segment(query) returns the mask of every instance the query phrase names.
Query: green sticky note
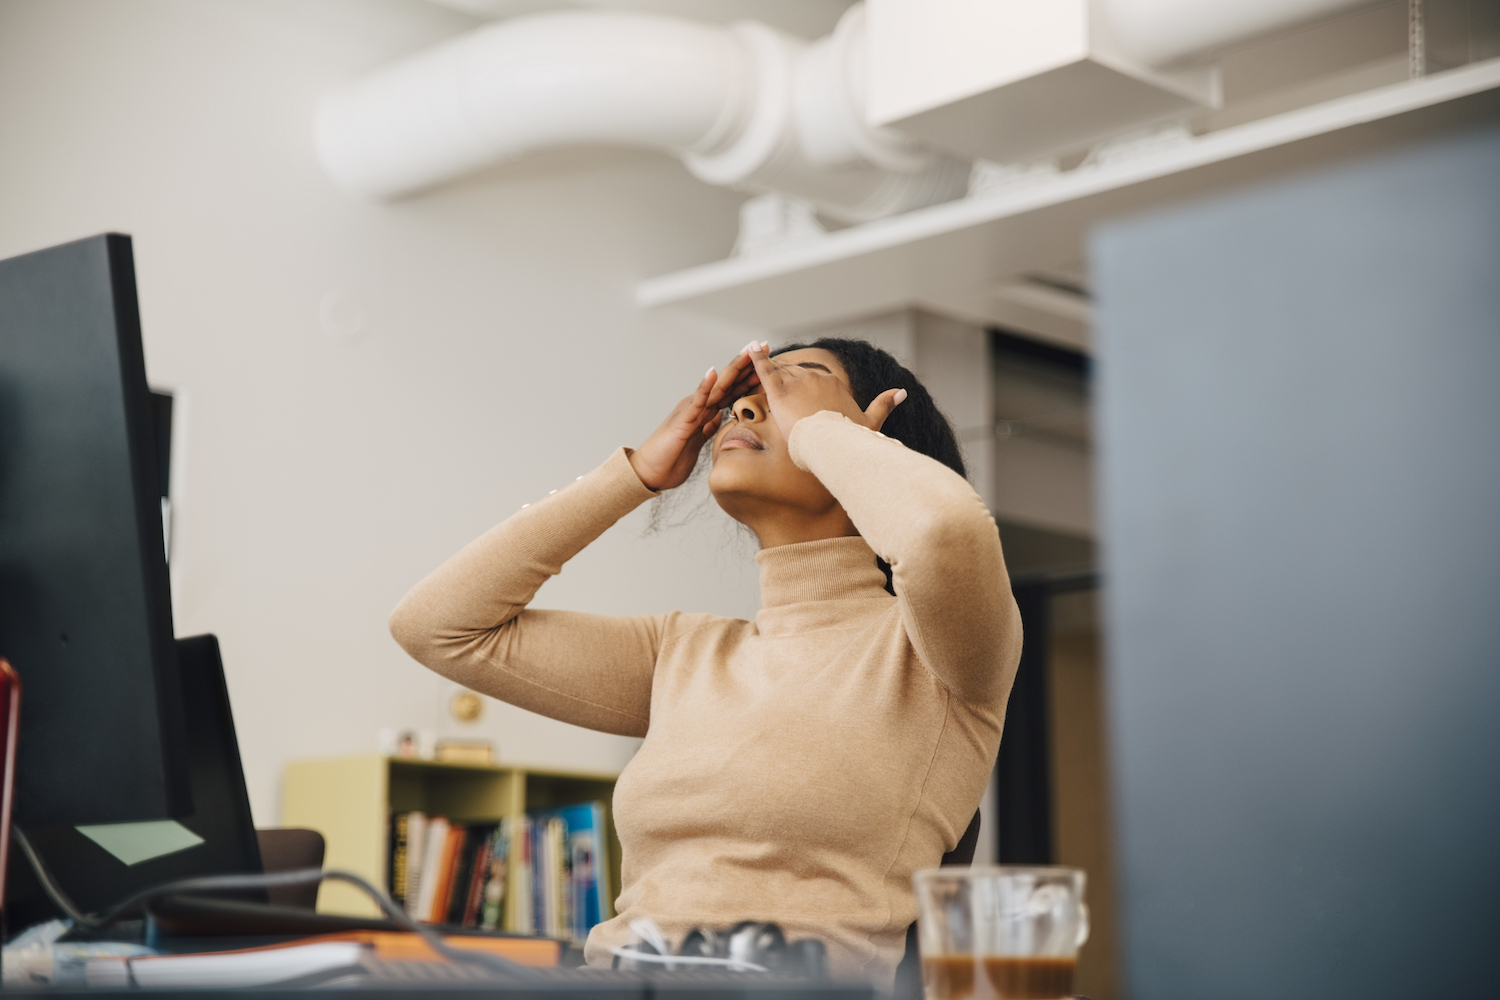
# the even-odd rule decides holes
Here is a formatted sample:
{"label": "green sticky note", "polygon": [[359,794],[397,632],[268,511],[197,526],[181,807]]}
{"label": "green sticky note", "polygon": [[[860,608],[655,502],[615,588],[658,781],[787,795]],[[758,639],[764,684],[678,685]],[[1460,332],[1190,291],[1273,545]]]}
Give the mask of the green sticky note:
{"label": "green sticky note", "polygon": [[132,865],[186,849],[203,843],[204,839],[174,820],[78,826],[77,830],[125,864]]}

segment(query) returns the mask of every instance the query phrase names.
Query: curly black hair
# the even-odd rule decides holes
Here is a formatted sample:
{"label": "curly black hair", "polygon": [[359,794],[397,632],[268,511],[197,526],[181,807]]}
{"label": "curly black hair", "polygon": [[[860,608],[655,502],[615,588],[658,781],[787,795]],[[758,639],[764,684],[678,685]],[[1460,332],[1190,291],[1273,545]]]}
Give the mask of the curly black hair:
{"label": "curly black hair", "polygon": [[863,340],[828,337],[809,343],[799,343],[777,347],[771,355],[812,348],[826,350],[837,357],[847,374],[856,403],[864,410],[881,392],[894,388],[905,389],[908,397],[887,418],[880,431],[887,436],[900,441],[911,449],[935,459],[967,479],[967,472],[956,434],[950,422],[915,375],[887,352]]}

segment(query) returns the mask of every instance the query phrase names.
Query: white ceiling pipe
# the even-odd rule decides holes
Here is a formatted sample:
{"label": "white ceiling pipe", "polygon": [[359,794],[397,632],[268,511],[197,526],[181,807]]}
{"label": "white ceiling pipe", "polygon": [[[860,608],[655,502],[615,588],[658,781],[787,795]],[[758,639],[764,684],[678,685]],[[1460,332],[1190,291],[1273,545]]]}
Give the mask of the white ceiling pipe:
{"label": "white ceiling pipe", "polygon": [[934,155],[916,140],[888,128],[869,126],[865,107],[868,84],[865,7],[862,2],[849,8],[832,34],[812,44],[799,61],[795,105],[798,142],[810,162],[829,168],[867,161],[894,172],[918,172],[932,165]]}
{"label": "white ceiling pipe", "polygon": [[564,12],[496,23],[397,63],[324,98],[314,127],[319,158],[332,177],[350,193],[383,198],[406,194],[453,179],[490,164],[549,147],[584,144],[618,144],[708,153],[741,129],[746,112],[752,66],[742,44],[726,29],[673,18],[634,14]]}
{"label": "white ceiling pipe", "polygon": [[916,142],[866,123],[862,91],[851,88],[851,77],[862,71],[863,37],[863,5],[848,10],[834,34],[812,45],[755,22],[739,22],[731,27],[753,57],[755,92],[748,121],[733,141],[717,153],[684,155],[686,167],[703,181],[752,191],[785,194],[808,202],[830,217],[849,222],[866,221],[960,197],[967,189],[969,164],[924,148]]}
{"label": "white ceiling pipe", "polygon": [[1148,65],[1165,65],[1187,57],[1206,55],[1218,49],[1328,15],[1371,4],[1373,0],[1099,0],[1119,43],[1125,50]]}
{"label": "white ceiling pipe", "polygon": [[960,196],[967,186],[967,165],[865,122],[863,102],[863,10],[856,6],[833,35],[812,46],[754,22],[741,22],[728,28],[645,14],[578,12],[540,15],[503,21],[398,63],[324,99],[316,123],[317,149],[326,169],[347,191],[369,197],[394,197],[450,180],[484,166],[552,146],[619,143],[676,152],[695,175],[711,183],[794,196],[843,221],[862,221]]}

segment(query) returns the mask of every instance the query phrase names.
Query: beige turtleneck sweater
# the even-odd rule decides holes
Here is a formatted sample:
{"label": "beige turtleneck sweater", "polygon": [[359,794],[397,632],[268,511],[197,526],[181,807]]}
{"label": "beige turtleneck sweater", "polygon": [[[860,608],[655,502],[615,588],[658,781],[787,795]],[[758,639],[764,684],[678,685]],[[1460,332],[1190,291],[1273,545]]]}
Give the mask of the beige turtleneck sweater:
{"label": "beige turtleneck sweater", "polygon": [[[1019,657],[1021,634],[994,522],[966,481],[939,463],[827,410],[797,422],[789,440],[793,462],[815,474],[844,507],[862,535],[770,548],[758,553],[763,606],[753,621],[678,612],[633,618],[526,609],[541,584],[618,519],[655,494],[640,483],[623,448],[594,472],[512,516],[471,544],[411,591],[391,617],[391,631],[412,656],[442,675],[507,702],[571,724],[645,739],[617,783],[612,809],[624,853],[617,917],[595,928],[585,950],[591,964],[608,964],[610,946],[629,942],[631,918],[651,916],[676,943],[695,925],[721,927],[743,919],[775,920],[791,938],[816,935],[828,943],[832,972],[889,984],[916,911],[910,876],[954,847],[976,810],[998,750],[1006,701]],[[893,566],[895,597],[886,594],[876,552]]]}

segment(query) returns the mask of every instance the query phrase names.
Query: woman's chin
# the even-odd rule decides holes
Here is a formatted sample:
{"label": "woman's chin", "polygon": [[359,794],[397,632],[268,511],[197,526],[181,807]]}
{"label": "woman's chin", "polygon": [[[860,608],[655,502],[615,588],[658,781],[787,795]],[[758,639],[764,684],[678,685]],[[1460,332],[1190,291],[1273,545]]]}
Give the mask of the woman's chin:
{"label": "woman's chin", "polygon": [[708,486],[711,493],[717,498],[740,492],[744,484],[745,477],[728,468],[721,461],[716,460],[708,477]]}
{"label": "woman's chin", "polygon": [[763,476],[754,476],[749,469],[735,468],[740,464],[735,462],[725,462],[721,460],[714,465],[708,479],[708,487],[717,502],[732,516],[736,516],[735,511],[747,505],[765,501]]}

